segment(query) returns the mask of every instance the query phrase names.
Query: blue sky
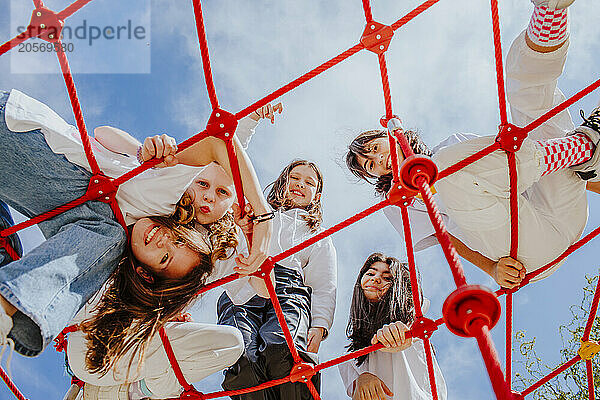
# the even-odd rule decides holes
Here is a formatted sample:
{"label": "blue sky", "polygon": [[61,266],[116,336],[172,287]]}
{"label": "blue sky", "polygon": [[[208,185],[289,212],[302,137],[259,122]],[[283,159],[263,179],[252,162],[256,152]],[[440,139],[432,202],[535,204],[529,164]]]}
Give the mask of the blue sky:
{"label": "blue sky", "polygon": [[[77,72],[75,80],[89,131],[99,125],[114,125],[140,138],[165,131],[181,141],[204,128],[210,112],[199,54],[191,1],[158,2],[94,0],[76,16],[98,26],[117,25],[130,17],[144,26],[148,35],[144,43],[98,40],[89,49],[84,42],[74,42],[76,49],[68,58]],[[496,135],[499,118],[488,0],[443,0],[397,32],[387,54],[394,109],[408,127],[417,128],[431,147],[454,132],[470,132],[482,135]],[[360,0],[302,1],[221,0],[203,5],[215,83],[222,108],[234,113],[358,42],[365,25]],[[286,109],[275,125],[262,123],[248,150],[263,186],[273,181],[283,166],[293,158],[307,158],[317,162],[325,174],[324,201],[325,226],[330,226],[377,202],[370,187],[356,182],[340,164],[346,143],[361,130],[379,127],[379,119],[384,112],[378,64],[374,54],[364,51],[281,98]],[[558,360],[560,341],[557,327],[570,319],[569,305],[579,303],[585,275],[598,272],[593,250],[599,245],[594,241],[575,254],[550,278],[527,287],[515,296],[514,326],[537,338],[538,352],[549,364]],[[379,250],[391,255],[402,255],[403,244],[381,212],[333,236],[339,263],[338,308],[330,338],[323,343],[320,354],[322,361],[343,354],[351,288],[360,267],[369,253]],[[432,336],[438,359],[447,381],[450,399],[486,399],[494,397],[475,340],[454,337],[443,327]],[[56,71],[56,56],[47,53],[34,55],[32,59],[13,58],[10,53],[0,57],[0,89],[17,88],[49,104],[68,121],[74,122],[63,79],[56,73],[35,73]],[[571,9],[572,39],[569,58],[560,85],[568,97],[598,78],[598,47],[594,40],[600,32],[595,15],[588,11],[589,2],[577,1]],[[61,398],[70,381],[63,373],[62,355],[49,348],[37,359],[14,358],[13,367],[14,380],[29,399]],[[416,255],[423,279],[423,291],[432,302],[428,317],[440,318],[443,301],[454,288],[450,272],[438,246]],[[533,6],[526,0],[504,0],[500,5],[504,55],[514,37],[526,26]],[[0,13],[0,43],[15,35],[14,26],[27,23],[32,9],[28,1],[0,0],[0,9],[12,11]],[[419,4],[416,0],[394,1],[372,1],[375,20],[389,25]],[[336,368],[324,372],[323,391],[325,399],[346,399]],[[215,321],[215,292],[198,301],[193,310],[197,321]],[[588,231],[600,225],[599,196],[590,193]],[[487,276],[465,262],[467,281],[497,287]],[[597,104],[598,93],[594,93],[572,107],[572,116]],[[218,390],[221,377],[217,374],[196,385],[203,391]],[[21,234],[27,249],[40,241],[39,231],[31,229]],[[493,331],[497,349],[503,355],[503,321]],[[47,0],[47,6],[58,11],[69,3],[62,0]],[[10,398],[10,393],[0,385],[0,398]]]}

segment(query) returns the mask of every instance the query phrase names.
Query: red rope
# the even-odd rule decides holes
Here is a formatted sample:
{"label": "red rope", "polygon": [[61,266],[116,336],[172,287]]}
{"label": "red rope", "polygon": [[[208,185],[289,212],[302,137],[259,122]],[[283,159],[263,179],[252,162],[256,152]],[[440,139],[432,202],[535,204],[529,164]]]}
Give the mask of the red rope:
{"label": "red rope", "polygon": [[321,400],[321,398],[316,388],[310,379],[306,383],[310,392],[314,400]]}
{"label": "red rope", "polygon": [[595,292],[594,297],[591,304],[587,321],[581,341],[588,341],[590,336],[591,330],[597,314],[599,301],[600,301],[600,278],[599,276]]}
{"label": "red rope", "polygon": [[224,391],[215,392],[202,395],[201,399],[211,399],[229,396],[233,396],[245,394],[254,392],[286,383],[290,382],[290,376],[278,379],[263,383],[254,387],[247,388],[243,389]]}
{"label": "red rope", "polygon": [[273,257],[271,262],[276,263],[301,250],[338,231],[356,222],[381,209],[389,205],[389,200],[386,199],[351,217],[335,225],[297,245]]}
{"label": "red rope", "polygon": [[349,49],[322,64],[298,78],[287,84],[235,114],[236,119],[240,119],[248,115],[254,111],[295,88],[325,71],[338,64],[359,51],[364,49],[363,44],[359,43]]}
{"label": "red rope", "polygon": [[591,84],[560,104],[556,106],[549,111],[527,125],[522,129],[528,132],[538,127],[556,115],[581,99],[592,92],[600,87],[600,79]]}
{"label": "red rope", "polygon": [[188,383],[184,377],[175,355],[174,354],[172,347],[163,327],[159,329],[159,335],[163,344],[164,349],[167,355],[169,361],[179,383],[183,387],[185,392],[194,390],[193,386]]}
{"label": "red rope", "polygon": [[276,293],[275,289],[269,273],[263,279],[267,287],[273,307],[275,311],[277,318],[285,338],[287,344],[295,363],[299,363],[302,361],[296,348],[291,334],[288,327]]}
{"label": "red rope", "polygon": [[516,157],[514,153],[511,152],[507,153],[508,159],[510,190],[510,211],[511,225],[510,236],[511,240],[510,255],[513,259],[518,259],[518,238],[519,220],[518,207],[519,193],[517,192],[518,186],[518,180],[516,164]]}
{"label": "red rope", "polygon": [[505,359],[505,368],[506,382],[509,389],[511,389],[512,371],[512,336],[513,314],[513,298],[512,293],[508,293],[506,299],[506,323],[505,332],[506,336]]}
{"label": "red rope", "polygon": [[396,30],[407,23],[426,10],[438,2],[440,0],[428,0],[423,3],[401,18],[391,25],[392,29]]}
{"label": "red rope", "polygon": [[500,363],[498,355],[494,347],[488,328],[481,319],[474,321],[472,327],[473,325],[474,332],[480,331],[476,336],[478,346],[482,355],[494,391],[498,400],[502,400],[503,399],[508,400],[512,398],[512,395],[508,389],[505,380]]}
{"label": "red rope", "polygon": [[593,365],[591,361],[592,360],[586,360],[585,365],[586,363],[586,368],[588,387],[588,394],[589,400],[595,400],[594,386]]}
{"label": "red rope", "polygon": [[[65,52],[57,51],[56,53],[58,57],[67,89],[82,142],[87,160],[94,175],[100,174],[100,170],[92,150],[84,120],[83,114],[69,65]],[[56,43],[57,43],[58,48],[62,48],[62,43],[59,39]]]}
{"label": "red rope", "polygon": [[506,99],[503,68],[501,43],[499,19],[498,8],[498,0],[491,0],[491,8],[494,44],[496,68],[496,74],[498,94],[501,125],[505,125],[507,122],[507,114]]}
{"label": "red rope", "polygon": [[406,249],[408,259],[410,279],[412,292],[413,303],[415,307],[415,319],[423,316],[421,305],[421,300],[419,294],[419,285],[416,272],[416,265],[414,257],[414,252],[412,242],[412,237],[409,217],[407,209],[405,206],[400,206],[403,225]]}
{"label": "red rope", "polygon": [[196,22],[196,26],[204,72],[206,85],[208,94],[211,104],[213,110],[219,107],[217,96],[211,69],[208,45],[204,23],[202,9],[200,0],[191,0],[194,8],[194,13]]}
{"label": "red rope", "polygon": [[428,373],[430,386],[433,400],[438,400],[438,397],[436,381],[431,348],[431,344],[428,338],[424,338],[424,346],[426,354],[426,360],[428,368]]}
{"label": "red rope", "polygon": [[58,13],[57,14],[59,19],[63,20],[67,18],[77,11],[84,7],[86,5],[93,0],[77,0],[67,7]]}
{"label": "red rope", "polygon": [[570,246],[558,257],[544,266],[526,275],[525,281],[526,279],[525,285],[532,279],[545,271],[554,265],[560,262],[564,259],[587,243],[594,238],[600,234],[600,226],[591,232],[586,235],[581,239]]}
{"label": "red rope", "polygon": [[386,116],[387,119],[392,118],[393,115],[392,102],[389,81],[385,56],[385,52],[380,54],[378,54],[378,58],[382,83],[384,100],[385,104]]}
{"label": "red rope", "polygon": [[17,399],[22,400],[27,400],[27,399],[19,390],[2,367],[0,365],[0,378],[2,379],[9,389]]}
{"label": "red rope", "polygon": [[576,363],[582,359],[578,356],[575,356],[569,361],[564,364],[560,367],[555,370],[522,392],[523,397],[524,397],[536,390],[540,387],[572,366]]}
{"label": "red rope", "polygon": [[243,186],[240,171],[238,160],[235,150],[234,145],[232,141],[226,141],[226,146],[228,158],[232,174],[238,202],[240,209],[243,210],[245,209],[245,202]]}
{"label": "red rope", "polygon": [[362,0],[362,3],[365,16],[366,22],[369,23],[373,21],[373,17],[371,9],[370,0]]}
{"label": "red rope", "polygon": [[440,213],[435,203],[429,186],[423,177],[418,177],[417,182],[422,198],[425,203],[429,216],[436,233],[436,236],[442,248],[445,257],[450,267],[456,286],[459,287],[466,285],[466,281],[463,269],[457,253],[451,242],[447,231],[445,227]]}
{"label": "red rope", "polygon": [[33,30],[27,30],[1,45],[0,46],[0,56],[20,44],[32,37]]}
{"label": "red rope", "polygon": [[438,181],[456,172],[478,160],[488,155],[494,151],[500,149],[500,142],[494,142],[493,144],[464,159],[449,167],[439,172],[438,177]]}

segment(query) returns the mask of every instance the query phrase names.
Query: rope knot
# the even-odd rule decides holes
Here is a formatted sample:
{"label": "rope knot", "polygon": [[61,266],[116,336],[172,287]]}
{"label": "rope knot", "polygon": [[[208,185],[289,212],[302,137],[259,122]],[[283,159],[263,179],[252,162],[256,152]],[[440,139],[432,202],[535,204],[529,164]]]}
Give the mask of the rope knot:
{"label": "rope knot", "polygon": [[591,360],[600,350],[600,344],[595,341],[589,341],[591,340],[585,341],[581,340],[581,344],[578,353],[582,360]]}

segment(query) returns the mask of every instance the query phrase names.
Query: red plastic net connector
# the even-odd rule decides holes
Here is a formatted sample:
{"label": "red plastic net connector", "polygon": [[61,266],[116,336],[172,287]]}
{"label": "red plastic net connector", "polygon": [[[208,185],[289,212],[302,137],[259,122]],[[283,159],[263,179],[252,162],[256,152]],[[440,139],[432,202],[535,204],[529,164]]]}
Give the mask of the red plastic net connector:
{"label": "red plastic net connector", "polygon": [[197,391],[192,385],[191,389],[186,390],[180,395],[179,399],[201,400],[205,398],[204,393]]}
{"label": "red plastic net connector", "polygon": [[37,37],[41,39],[52,43],[58,41],[61,37],[64,21],[59,18],[57,13],[43,6],[38,8],[33,11],[28,30],[31,34],[32,37]]}
{"label": "red plastic net connector", "polygon": [[446,325],[450,331],[459,336],[466,337],[474,337],[476,333],[471,331],[474,322],[480,320],[491,330],[499,320],[501,313],[501,307],[496,295],[489,288],[478,285],[466,285],[459,288],[449,295],[444,303],[442,311]]}
{"label": "red plastic net connector", "polygon": [[513,390],[512,395],[512,400],[523,400],[526,398],[519,392],[514,392]]}
{"label": "red plastic net connector", "polygon": [[395,31],[389,26],[373,21],[367,24],[360,41],[364,48],[377,54],[382,54],[387,50]]}
{"label": "red plastic net connector", "polygon": [[235,116],[231,113],[216,107],[213,111],[208,121],[206,129],[207,135],[219,138],[225,141],[232,141],[238,122]]}
{"label": "red plastic net connector", "polygon": [[118,188],[114,184],[111,178],[109,178],[101,174],[92,176],[87,190],[86,195],[89,199],[96,200],[107,203],[110,203],[115,200],[116,193]]}
{"label": "red plastic net connector", "polygon": [[438,326],[435,321],[422,316],[422,317],[416,319],[411,327],[412,337],[426,338],[430,338],[433,332],[437,330]]}
{"label": "red plastic net connector", "polygon": [[528,135],[528,132],[521,128],[509,123],[499,126],[500,130],[495,140],[500,143],[501,148],[507,152],[515,152],[519,150],[523,142]]}
{"label": "red plastic net connector", "polygon": [[298,363],[294,365],[290,374],[290,382],[306,382],[313,377],[316,373],[315,369],[314,369],[313,365],[306,363]]}
{"label": "red plastic net connector", "polygon": [[429,157],[421,155],[411,155],[404,160],[400,166],[399,177],[403,186],[408,189],[414,191],[418,191],[420,187],[417,182],[420,177],[424,178],[430,186],[437,180],[438,170],[436,164]]}
{"label": "red plastic net connector", "polygon": [[393,180],[392,186],[387,195],[390,204],[398,206],[407,206],[411,205],[414,199],[414,196],[418,194],[418,192],[414,190],[409,189],[403,186],[399,183]]}
{"label": "red plastic net connector", "polygon": [[256,276],[262,278],[264,278],[270,274],[274,267],[274,265],[272,257],[268,257],[263,263],[259,269],[251,275]]}

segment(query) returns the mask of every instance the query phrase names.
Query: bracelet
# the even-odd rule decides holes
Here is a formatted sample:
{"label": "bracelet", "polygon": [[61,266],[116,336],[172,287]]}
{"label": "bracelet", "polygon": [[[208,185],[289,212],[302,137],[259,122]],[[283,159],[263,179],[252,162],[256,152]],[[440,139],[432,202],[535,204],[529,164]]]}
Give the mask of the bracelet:
{"label": "bracelet", "polygon": [[268,212],[268,213],[257,215],[254,216],[249,219],[254,223],[259,223],[264,222],[270,220],[274,218],[274,212]]}
{"label": "bracelet", "polygon": [[139,146],[137,152],[137,156],[136,156],[139,163],[142,164],[145,162],[142,155],[143,146]]}

